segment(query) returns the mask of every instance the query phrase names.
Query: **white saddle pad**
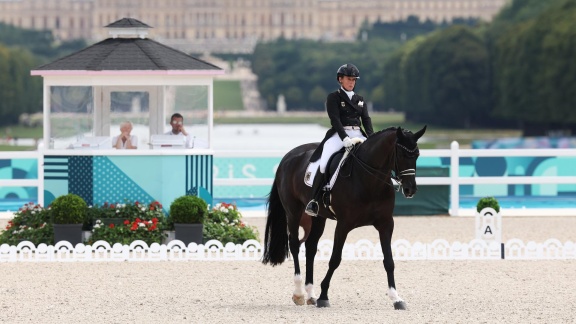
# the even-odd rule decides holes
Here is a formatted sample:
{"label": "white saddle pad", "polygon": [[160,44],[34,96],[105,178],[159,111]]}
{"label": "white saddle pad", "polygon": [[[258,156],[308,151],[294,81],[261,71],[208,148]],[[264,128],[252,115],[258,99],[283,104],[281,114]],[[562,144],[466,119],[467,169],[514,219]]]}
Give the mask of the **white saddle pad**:
{"label": "white saddle pad", "polygon": [[[314,179],[320,165],[320,158],[317,161],[309,163],[305,173],[304,181],[307,186],[312,187]],[[346,149],[339,163],[337,168],[329,182],[324,188],[330,190],[333,186],[337,178],[340,169],[342,165],[349,153]],[[363,142],[363,139],[359,138],[353,138],[352,140],[357,144]]]}

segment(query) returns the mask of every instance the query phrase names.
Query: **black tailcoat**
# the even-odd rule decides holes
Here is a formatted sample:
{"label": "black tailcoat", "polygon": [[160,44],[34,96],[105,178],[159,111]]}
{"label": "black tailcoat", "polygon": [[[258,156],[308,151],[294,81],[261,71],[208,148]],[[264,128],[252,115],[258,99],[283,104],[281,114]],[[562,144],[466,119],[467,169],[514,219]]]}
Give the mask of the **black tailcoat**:
{"label": "black tailcoat", "polygon": [[332,126],[327,132],[319,147],[315,150],[310,159],[311,162],[317,161],[321,156],[323,148],[325,142],[337,132],[342,141],[347,135],[343,126],[363,126],[362,134],[367,137],[373,134],[373,129],[371,119],[368,114],[367,105],[362,96],[354,94],[350,100],[348,96],[342,89],[339,89],[328,95],[325,105]]}

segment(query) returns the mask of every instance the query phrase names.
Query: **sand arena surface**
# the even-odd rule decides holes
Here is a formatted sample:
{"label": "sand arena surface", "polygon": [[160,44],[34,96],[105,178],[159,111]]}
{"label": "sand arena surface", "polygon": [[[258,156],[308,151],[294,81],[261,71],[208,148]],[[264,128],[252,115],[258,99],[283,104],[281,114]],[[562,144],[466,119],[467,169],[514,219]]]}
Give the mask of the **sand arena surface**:
{"label": "sand arena surface", "polygon": [[[327,309],[294,305],[291,300],[293,288],[293,264],[290,260],[276,268],[253,261],[213,262],[34,263],[0,263],[0,322],[13,323],[263,323],[554,323],[576,323],[576,260],[534,261],[396,261],[396,281],[399,294],[407,303],[408,311],[395,311],[386,294],[386,275],[381,261],[343,261],[333,277],[329,294],[332,307]],[[465,242],[474,238],[474,218],[428,217],[397,217],[394,238],[427,243],[437,238]],[[503,218],[503,239],[519,238],[525,241],[542,242],[549,238],[576,241],[576,217]],[[377,233],[372,227],[353,230],[346,241],[355,242],[362,237],[377,242]],[[320,293],[319,284],[327,270],[328,262],[320,261],[316,263],[316,294]],[[258,227],[263,237],[265,219],[251,217],[247,222]],[[329,220],[323,239],[331,239],[335,223]]]}

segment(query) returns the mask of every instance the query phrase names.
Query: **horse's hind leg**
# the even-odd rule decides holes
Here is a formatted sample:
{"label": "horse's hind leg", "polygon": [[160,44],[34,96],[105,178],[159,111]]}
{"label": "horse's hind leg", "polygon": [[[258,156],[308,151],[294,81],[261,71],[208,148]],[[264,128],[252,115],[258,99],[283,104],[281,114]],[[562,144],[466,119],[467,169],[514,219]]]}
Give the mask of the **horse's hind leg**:
{"label": "horse's hind leg", "polygon": [[391,241],[393,229],[393,223],[392,225],[382,229],[378,229],[382,249],[384,257],[383,263],[387,274],[388,286],[388,295],[393,302],[395,310],[405,310],[406,306],[405,302],[400,298],[396,290],[395,280],[394,276],[395,264],[394,264],[391,246]]}
{"label": "horse's hind leg", "polygon": [[301,243],[298,237],[299,231],[299,222],[292,221],[293,219],[292,217],[288,217],[289,223],[288,225],[289,229],[289,246],[291,254],[293,259],[294,265],[294,281],[295,289],[292,298],[293,302],[297,305],[305,305],[305,294],[302,283],[302,279],[299,261],[299,251]]}
{"label": "horse's hind leg", "polygon": [[[306,275],[305,288],[307,295],[306,303],[309,305],[316,305],[317,299],[314,290],[313,282],[314,274],[314,260],[317,253],[317,249],[319,240],[322,235],[325,228],[326,219],[322,217],[312,217],[312,225],[309,237],[307,239],[305,244],[306,248]],[[305,217],[310,217],[306,215]]]}

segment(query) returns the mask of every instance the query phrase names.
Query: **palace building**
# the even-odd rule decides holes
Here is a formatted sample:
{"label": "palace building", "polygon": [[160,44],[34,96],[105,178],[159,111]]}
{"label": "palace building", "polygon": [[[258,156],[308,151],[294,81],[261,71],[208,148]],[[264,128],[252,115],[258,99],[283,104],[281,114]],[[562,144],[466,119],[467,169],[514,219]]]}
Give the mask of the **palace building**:
{"label": "palace building", "polygon": [[458,17],[476,17],[488,21],[510,0],[162,0],[0,0],[0,21],[23,28],[52,30],[57,39],[66,40],[82,38],[92,42],[104,38],[103,26],[122,17],[132,17],[146,22],[154,28],[150,33],[152,37],[167,44],[189,50],[197,46],[205,49],[232,52],[250,51],[256,42],[276,39],[282,37],[289,39],[322,39],[328,41],[353,41],[363,23],[385,22],[402,20],[412,15],[438,22]]}

